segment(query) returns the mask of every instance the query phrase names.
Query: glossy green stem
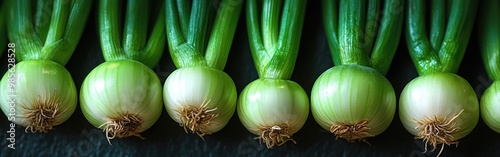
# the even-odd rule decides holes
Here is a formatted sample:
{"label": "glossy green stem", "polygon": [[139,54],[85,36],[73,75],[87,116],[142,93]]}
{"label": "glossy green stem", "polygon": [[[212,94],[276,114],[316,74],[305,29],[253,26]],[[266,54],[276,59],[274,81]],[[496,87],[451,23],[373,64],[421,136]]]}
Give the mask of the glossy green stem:
{"label": "glossy green stem", "polygon": [[323,0],[322,6],[323,14],[323,20],[327,39],[332,57],[335,65],[342,65],[351,64],[372,67],[385,76],[390,66],[398,45],[402,28],[404,17],[404,1],[400,0],[385,0],[381,10],[380,1],[355,1],[343,0],[337,1]]}
{"label": "glossy green stem", "polygon": [[371,56],[370,54],[371,62],[371,66],[383,75],[387,74],[394,56],[397,50],[403,28],[405,0],[386,0],[385,3],[383,13],[375,42],[371,51]]}
{"label": "glossy green stem", "polygon": [[381,10],[380,9],[380,0],[369,0],[366,5],[366,10],[367,8],[365,19],[364,34],[363,38],[364,38],[361,43],[363,44],[367,52],[370,52],[373,47],[374,42],[376,38],[378,31],[380,17],[381,15],[379,14]]}
{"label": "glossy green stem", "polygon": [[[128,59],[138,61],[152,68],[156,66],[164,50],[166,41],[165,32],[165,11],[162,4],[159,11],[150,8],[154,4],[136,0],[131,0],[126,2],[125,17],[121,17],[121,1],[111,0],[101,0],[99,4],[98,15],[101,47],[103,52],[104,59],[107,61],[111,61]],[[148,25],[149,21],[153,21],[151,26]],[[122,19],[124,19],[123,26],[122,25]],[[155,13],[154,15],[150,15],[150,13]]]}
{"label": "glossy green stem", "polygon": [[16,55],[17,61],[30,60],[49,60],[65,65],[70,58],[78,44],[86,23],[87,18],[91,8],[92,0],[76,0],[72,1],[66,0],[58,0],[46,2],[23,0],[15,0],[12,6],[12,16],[8,17],[8,31],[10,41],[16,44]]}
{"label": "glossy green stem", "polygon": [[226,64],[227,60],[231,47],[234,36],[237,26],[240,15],[242,9],[243,3],[242,1],[235,3],[231,0],[223,0],[219,7],[215,20],[214,19],[212,30],[209,39],[207,49],[205,55],[206,61],[208,66],[216,69],[223,70]]}
{"label": "glossy green stem", "polygon": [[198,51],[191,45],[187,44],[187,36],[189,28],[189,23],[187,23],[189,17],[186,12],[189,12],[185,8],[186,5],[182,5],[185,3],[176,4],[176,0],[166,0],[166,32],[168,44],[169,51],[171,56],[174,63],[177,68],[195,66],[206,66],[206,62],[202,53]]}
{"label": "glossy green stem", "polygon": [[339,24],[338,26],[339,32],[340,60],[342,64],[354,64],[358,65],[369,66],[369,59],[367,54],[365,50],[367,46],[363,44],[364,35],[366,7],[365,0],[340,0],[339,19]]}
{"label": "glossy green stem", "polygon": [[[409,0],[408,11],[406,17],[406,27],[405,32],[407,44],[412,59],[418,71],[419,75],[423,75],[435,72],[443,72],[456,73],[462,60],[464,54],[470,37],[474,22],[477,6],[477,1],[461,0],[457,0],[447,4],[446,10],[449,10],[449,17],[448,17],[443,38],[441,45],[438,49],[434,50],[425,29],[425,8],[427,7],[423,1],[419,0]],[[440,14],[432,14],[436,16]]]}
{"label": "glossy green stem", "polygon": [[179,21],[178,21],[182,32],[182,36],[186,37],[188,33],[189,24],[191,4],[188,0],[177,0],[177,7],[178,11]]}
{"label": "glossy green stem", "polygon": [[328,0],[322,0],[322,13],[323,23],[325,28],[325,32],[330,51],[333,61],[335,65],[340,65],[342,64],[340,60],[340,49],[339,44],[338,19],[339,9],[338,5],[339,5],[338,1]]}
{"label": "glossy green stem", "polygon": [[122,37],[120,32],[122,31],[120,13],[120,1],[112,0],[99,0],[98,11],[99,35],[100,39],[101,47],[103,54],[105,60],[108,61],[126,59],[126,56],[121,44]]}
{"label": "glossy green stem", "polygon": [[[242,1],[235,1],[227,0],[217,1],[195,0],[190,4],[189,1],[173,0],[167,0],[167,10],[166,15],[168,45],[169,45],[170,54],[174,63],[177,68],[199,66],[206,66],[220,70],[224,69],[232,43],[242,6]],[[213,18],[212,10],[214,6],[217,11],[215,18]]]}
{"label": "glossy green stem", "polygon": [[278,40],[279,32],[279,25],[281,14],[282,0],[263,0],[262,9],[262,18],[261,16],[262,21],[261,23],[262,33],[264,45],[267,51],[273,51],[274,47],[276,44]]}
{"label": "glossy green stem", "polygon": [[481,2],[481,13],[479,17],[479,40],[482,57],[487,73],[491,79],[496,80],[496,81],[500,80],[500,17],[499,19],[500,11],[500,1],[496,0],[486,0]]}
{"label": "glossy green stem", "polygon": [[[52,6],[53,1],[47,0],[37,0],[36,3],[36,7],[35,12],[33,16],[34,20],[35,30],[39,36],[44,37],[46,37],[49,30],[49,26],[48,22],[50,22],[50,18],[52,15],[53,4]],[[46,38],[41,38],[43,44],[46,40]]]}
{"label": "glossy green stem", "polygon": [[[280,12],[274,11],[269,11],[264,19],[259,20],[258,15],[258,8],[256,0],[247,0],[247,10],[246,14],[247,18],[247,26],[249,37],[250,46],[254,62],[260,78],[265,78],[282,79],[286,80],[290,78],[292,74],[298,53],[304,18],[305,14],[306,4],[306,0],[286,0],[283,4],[281,18],[277,41],[275,45],[266,46],[263,39],[277,32],[265,32],[264,30],[268,31],[273,30],[271,26],[265,26],[271,28],[269,29],[260,30],[259,23],[267,20],[272,25],[276,23],[275,17],[280,15],[269,15],[272,14],[280,14]],[[267,3],[269,4],[277,5],[279,3]],[[277,6],[268,6],[270,8],[274,8]],[[266,49],[268,47],[273,47],[270,50]]]}
{"label": "glossy green stem", "polygon": [[429,3],[431,3],[430,14],[431,12],[430,21],[430,36],[429,34],[430,39],[430,43],[434,51],[438,51],[440,48],[444,38],[446,22],[446,9],[445,5],[446,1],[444,0],[433,0]]}
{"label": "glossy green stem", "polygon": [[65,31],[70,9],[70,2],[66,0],[55,0],[54,4],[53,5],[52,17],[51,19],[49,28],[45,42],[45,46],[49,45],[63,38]]}
{"label": "glossy green stem", "polygon": [[191,45],[196,51],[202,54],[204,54],[204,53],[206,49],[206,41],[205,41],[207,34],[208,21],[209,21],[208,17],[211,1],[207,0],[193,0],[191,11],[190,15],[189,24],[187,35],[187,43]]}
{"label": "glossy green stem", "polygon": [[[124,49],[126,53],[133,53],[141,50],[144,46],[146,42],[147,31],[148,25],[148,10],[148,1],[138,1],[130,0],[132,1],[127,1],[127,5],[125,15],[125,19],[123,29],[123,41],[122,39]],[[131,55],[126,55],[129,56]]]}

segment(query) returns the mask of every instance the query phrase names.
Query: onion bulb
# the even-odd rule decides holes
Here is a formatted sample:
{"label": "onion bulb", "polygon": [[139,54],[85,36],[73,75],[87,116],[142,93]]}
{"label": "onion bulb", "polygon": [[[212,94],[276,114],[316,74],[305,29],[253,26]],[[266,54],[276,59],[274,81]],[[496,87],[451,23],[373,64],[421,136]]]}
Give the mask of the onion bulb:
{"label": "onion bulb", "polygon": [[164,102],[167,112],[171,118],[187,131],[198,134],[201,138],[205,135],[214,133],[222,129],[228,123],[235,111],[236,105],[237,94],[235,85],[232,79],[223,71],[205,66],[196,66],[192,67],[186,67],[177,69],[169,75],[164,85]]}
{"label": "onion bulb", "polygon": [[27,60],[20,62],[7,72],[3,77],[0,83],[0,107],[9,120],[19,125],[26,127],[26,131],[37,132],[46,132],[50,130],[55,126],[60,124],[67,120],[73,113],[77,104],[77,92],[72,78],[69,72],[62,66],[56,62],[43,60]]}
{"label": "onion bulb", "polygon": [[498,133],[500,133],[500,81],[496,81],[483,93],[480,104],[481,109],[481,113],[483,121],[493,130]]}
{"label": "onion bulb", "polygon": [[416,78],[406,85],[401,94],[399,107],[399,115],[402,123],[406,129],[418,139],[422,139],[426,144],[425,150],[427,150],[427,143],[431,144],[434,150],[438,144],[442,144],[441,152],[445,145],[458,144],[457,140],[461,139],[471,132],[475,127],[479,118],[479,108],[478,99],[473,89],[466,80],[455,74],[449,73],[436,72],[420,76]]}
{"label": "onion bulb", "polygon": [[101,64],[91,71],[87,76],[83,82],[80,93],[80,102],[82,111],[84,116],[92,125],[105,131],[108,140],[115,138],[122,138],[130,136],[136,136],[141,137],[139,134],[152,126],[160,117],[162,110],[162,93],[160,80],[150,68],[139,62],[132,60],[118,60],[116,61],[108,61]]}
{"label": "onion bulb", "polygon": [[288,141],[296,142],[292,139],[292,135],[300,130],[306,122],[309,112],[309,100],[307,95],[303,88],[298,84],[290,80],[274,79],[266,79],[262,78],[254,81],[247,85],[243,90],[239,98],[237,112],[240,120],[246,129],[250,132],[259,136],[259,138],[265,142],[267,147],[271,148],[275,145],[279,146]]}
{"label": "onion bulb", "polygon": [[316,81],[311,92],[311,109],[313,116],[320,126],[334,134],[338,138],[343,138],[350,142],[359,140],[363,141],[367,138],[380,134],[388,128],[391,123],[396,111],[396,100],[395,93],[391,84],[386,78],[374,69],[369,67],[357,65],[338,65],[324,72]]}

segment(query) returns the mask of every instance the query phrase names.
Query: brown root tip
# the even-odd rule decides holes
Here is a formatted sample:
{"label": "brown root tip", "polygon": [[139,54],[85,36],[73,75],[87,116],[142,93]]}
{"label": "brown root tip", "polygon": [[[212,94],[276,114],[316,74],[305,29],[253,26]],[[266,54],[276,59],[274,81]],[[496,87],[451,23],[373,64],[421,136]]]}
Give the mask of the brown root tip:
{"label": "brown root tip", "polygon": [[117,117],[112,118],[108,121],[98,127],[101,128],[106,132],[106,137],[108,141],[109,144],[112,145],[111,144],[110,140],[116,138],[123,138],[131,136],[135,136],[144,139],[139,133],[138,130],[140,130],[142,123],[143,125],[143,120],[136,115],[137,114],[133,114],[125,113],[127,114],[122,114]]}
{"label": "brown root tip", "polygon": [[353,124],[341,123],[333,124],[330,128],[330,132],[334,134],[336,137],[336,139],[341,138],[345,139],[349,142],[361,141],[365,142],[369,144],[366,140],[366,138],[375,136],[372,134],[368,132],[371,128],[367,126],[369,122],[368,120],[361,120],[363,121]]}
{"label": "brown root tip", "polygon": [[183,108],[178,111],[179,115],[181,121],[180,126],[183,127],[187,134],[187,129],[191,130],[190,131],[190,132],[195,133],[203,139],[203,135],[211,134],[211,131],[208,130],[208,128],[211,124],[211,122],[220,114],[216,114],[212,113],[218,108],[208,109],[207,110],[207,105],[210,101],[209,99],[208,101],[203,103],[202,105],[198,107],[188,106]]}
{"label": "brown root tip", "polygon": [[45,133],[52,129],[56,124],[56,118],[66,111],[68,109],[59,110],[60,103],[56,93],[51,96],[45,97],[43,98],[39,96],[37,100],[33,104],[32,106],[28,106],[22,105],[23,109],[26,110],[26,114],[22,116],[28,119],[28,124],[25,130],[27,133],[29,129],[33,133],[37,132],[41,132]]}
{"label": "brown root tip", "polygon": [[261,134],[260,137],[256,137],[256,139],[259,139],[265,142],[268,149],[272,149],[271,148],[276,145],[279,146],[283,145],[286,141],[291,141],[296,144],[296,141],[293,140],[290,133],[289,132],[289,124],[285,124],[281,125],[276,125],[268,127],[261,127],[260,130]]}
{"label": "brown root tip", "polygon": [[453,134],[457,133],[461,128],[456,126],[456,120],[459,115],[464,111],[463,110],[449,118],[445,117],[439,117],[435,116],[431,117],[425,117],[420,121],[416,121],[418,125],[415,129],[422,129],[414,139],[422,139],[425,143],[425,149],[424,153],[427,152],[427,144],[430,143],[433,147],[432,152],[436,149],[438,144],[442,144],[440,151],[437,156],[438,156],[442,153],[445,144],[450,145],[454,144],[458,145],[458,141],[455,141]]}

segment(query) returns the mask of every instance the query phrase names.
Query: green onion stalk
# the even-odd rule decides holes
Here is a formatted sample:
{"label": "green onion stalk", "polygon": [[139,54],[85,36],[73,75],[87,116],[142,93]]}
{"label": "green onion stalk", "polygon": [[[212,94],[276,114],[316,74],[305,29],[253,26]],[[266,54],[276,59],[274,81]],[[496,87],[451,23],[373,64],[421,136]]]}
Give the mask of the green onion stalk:
{"label": "green onion stalk", "polygon": [[500,18],[497,16],[500,15],[500,1],[494,0],[487,0],[481,2],[481,12],[478,20],[479,28],[479,41],[485,68],[490,78],[494,80],[493,84],[484,92],[481,99],[480,104],[481,113],[483,121],[493,130],[498,133],[500,133]]}
{"label": "green onion stalk", "polygon": [[48,132],[71,117],[77,105],[77,93],[75,84],[69,72],[65,69],[64,65],[68,62],[78,44],[86,23],[87,18],[91,8],[92,1],[84,0],[76,0],[72,1],[60,0],[49,1],[45,0],[36,1],[26,0],[18,0],[9,2],[12,5],[4,6],[10,8],[8,15],[8,37],[11,42],[7,45],[9,48],[8,61],[9,69],[0,81],[0,107],[9,120],[17,125],[25,127],[25,131],[36,132]]}
{"label": "green onion stalk", "polygon": [[152,69],[156,66],[163,53],[165,46],[165,17],[163,3],[158,5],[151,1],[130,0],[125,2],[114,0],[100,0],[97,7],[99,39],[105,62],[94,68],[83,81],[80,92],[80,103],[82,112],[86,119],[94,126],[103,130],[109,143],[111,139],[135,136],[142,138],[139,134],[150,128],[159,118],[163,109],[161,83],[158,77]]}
{"label": "green onion stalk", "polygon": [[4,52],[4,51],[7,46],[7,20],[8,8],[10,5],[6,4],[11,1],[5,0],[4,1],[0,3],[0,57]]}
{"label": "green onion stalk", "polygon": [[[247,0],[246,16],[249,40],[252,55],[259,78],[253,81],[246,86],[241,93],[238,102],[237,112],[240,120],[246,129],[252,133],[259,136],[257,138],[264,142],[268,148],[282,145],[288,141],[296,142],[292,139],[293,134],[299,131],[303,126],[307,119],[309,112],[309,100],[307,94],[299,84],[290,80],[298,53],[303,24],[306,8],[306,0],[264,0],[260,3],[255,0]],[[261,4],[260,8],[257,4]]]}
{"label": "green onion stalk", "polygon": [[378,135],[385,131],[391,123],[396,112],[396,96],[392,85],[385,77],[396,51],[403,26],[404,12],[404,1],[398,0],[387,0],[383,1],[377,0],[370,1],[356,0],[343,0],[337,1],[323,0],[323,20],[327,39],[335,66],[322,73],[314,84],[311,93],[311,108],[313,116],[320,126],[334,134],[336,138],[343,138],[349,142],[364,141],[368,138]]}
{"label": "green onion stalk", "polygon": [[[479,105],[477,95],[469,83],[463,78],[455,74],[458,70],[466,49],[474,23],[477,7],[477,1],[462,0],[450,1],[432,1],[410,0],[406,16],[405,36],[410,55],[419,75],[405,86],[400,96],[399,105],[399,118],[406,129],[417,138],[425,141],[425,152],[428,144],[433,146],[432,152],[436,149],[437,145],[441,144],[440,155],[445,145],[458,144],[458,140],[469,134],[475,127],[479,118]],[[426,17],[426,11],[431,15]]]}
{"label": "green onion stalk", "polygon": [[170,117],[188,132],[196,134],[202,138],[205,136],[219,131],[225,127],[235,112],[237,95],[235,83],[228,74],[223,71],[228,57],[242,7],[241,1],[223,0],[219,2],[210,0],[193,0],[193,2],[181,0],[166,0],[166,20],[167,38],[171,57],[177,69],[168,76],[165,82],[163,92],[163,98],[166,110]]}

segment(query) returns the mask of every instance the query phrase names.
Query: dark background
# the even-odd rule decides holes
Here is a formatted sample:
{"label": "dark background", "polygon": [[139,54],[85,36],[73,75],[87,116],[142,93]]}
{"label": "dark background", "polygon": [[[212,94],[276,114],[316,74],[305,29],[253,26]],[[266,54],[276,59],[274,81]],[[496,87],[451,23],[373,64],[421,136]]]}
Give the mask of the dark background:
{"label": "dark background", "polygon": [[[412,135],[407,132],[402,125],[397,114],[388,130],[378,136],[368,139],[371,145],[362,142],[354,143],[349,143],[342,139],[336,140],[333,135],[319,126],[314,120],[310,114],[305,126],[293,136],[297,144],[289,142],[282,146],[268,149],[257,140],[252,139],[256,136],[247,131],[240,122],[236,113],[226,127],[213,135],[206,136],[204,141],[195,134],[186,134],[183,129],[170,118],[165,111],[153,127],[142,133],[144,140],[134,137],[112,140],[113,145],[109,145],[104,137],[104,133],[89,124],[78,107],[72,117],[67,121],[48,133],[25,133],[23,127],[16,127],[16,149],[12,150],[7,147],[7,131],[10,123],[4,115],[0,116],[0,156],[159,156],[307,156],[436,156],[438,151],[423,153],[424,145],[421,141],[413,139]],[[310,94],[312,86],[319,75],[333,65],[328,47],[322,22],[320,5],[318,1],[309,1],[304,25],[299,54],[292,79],[297,82]],[[94,2],[94,7],[83,36],[73,56],[66,66],[73,77],[78,90],[83,80],[92,69],[104,61],[101,52],[98,36]],[[243,9],[229,58],[225,70],[233,79],[236,84],[238,93],[249,83],[258,78],[251,56],[248,44],[244,14]],[[500,156],[500,134],[494,132],[480,120],[474,130],[467,136],[460,140],[458,147],[453,146],[446,146],[441,156]],[[492,82],[486,74],[480,55],[476,33],[477,29],[475,28],[458,74],[465,78],[476,91],[479,97]],[[408,54],[403,36],[400,41],[393,41],[400,43],[387,77],[392,84],[398,97],[405,85],[418,75]],[[167,50],[155,70],[163,83],[166,77],[175,69]],[[2,56],[0,69],[3,74],[6,70],[7,57],[5,52]]]}

